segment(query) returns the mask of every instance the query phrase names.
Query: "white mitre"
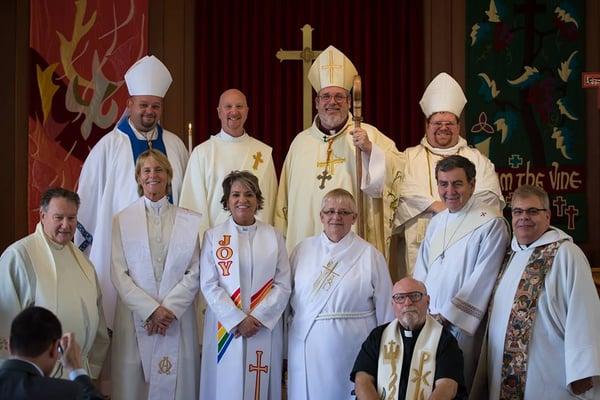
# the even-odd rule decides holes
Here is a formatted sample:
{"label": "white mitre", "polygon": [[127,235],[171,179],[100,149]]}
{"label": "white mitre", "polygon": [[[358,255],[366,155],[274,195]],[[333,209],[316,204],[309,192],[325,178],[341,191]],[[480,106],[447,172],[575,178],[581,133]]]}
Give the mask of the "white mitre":
{"label": "white mitre", "polygon": [[340,51],[333,46],[329,46],[315,59],[308,73],[308,78],[311,84],[317,93],[323,88],[331,86],[336,86],[349,90],[352,88],[354,78],[358,73],[351,61]]}
{"label": "white mitre", "polygon": [[462,89],[458,82],[445,72],[442,72],[433,79],[427,87],[419,103],[425,116],[428,118],[433,114],[437,112],[450,112],[459,117],[467,101]]}
{"label": "white mitre", "polygon": [[169,71],[166,67],[159,59],[154,56],[145,56],[132,65],[125,74],[125,79],[130,96],[145,95],[149,95],[164,98],[164,97],[172,82],[172,77]]}

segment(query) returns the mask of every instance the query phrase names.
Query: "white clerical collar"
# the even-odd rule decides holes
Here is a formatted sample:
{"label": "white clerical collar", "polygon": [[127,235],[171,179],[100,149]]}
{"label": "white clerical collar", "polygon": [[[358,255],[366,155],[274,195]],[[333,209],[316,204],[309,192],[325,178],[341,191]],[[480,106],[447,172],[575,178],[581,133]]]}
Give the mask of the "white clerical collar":
{"label": "white clerical collar", "polygon": [[251,232],[256,231],[257,227],[256,220],[256,218],[254,223],[250,225],[240,225],[235,222],[235,221],[232,216],[232,221],[236,227],[236,228],[240,233],[247,232]]}
{"label": "white clerical collar", "polygon": [[457,144],[449,148],[437,148],[432,146],[428,141],[426,136],[424,136],[421,141],[421,145],[427,148],[431,153],[442,156],[448,156],[458,154],[461,148],[466,147],[467,143],[465,139],[459,136],[459,140],[458,140]]}
{"label": "white clerical collar", "polygon": [[141,140],[150,141],[154,140],[156,139],[158,135],[157,131],[156,126],[150,131],[143,134],[135,128],[135,127],[132,123],[130,118],[128,118],[128,123],[135,135],[137,139]]}
{"label": "white clerical collar", "polygon": [[29,364],[33,366],[34,366],[41,376],[45,376],[45,375],[40,367],[36,364],[31,361],[21,358],[17,356],[13,356],[10,358],[17,360],[28,363]]}
{"label": "white clerical collar", "polygon": [[471,195],[471,196],[461,209],[455,212],[450,212],[450,210],[449,209],[445,210],[448,212],[448,219],[451,220],[455,218],[461,217],[465,214],[468,213],[473,204],[475,200],[475,196]]}
{"label": "white clerical collar", "polygon": [[246,140],[250,136],[244,130],[244,132],[241,136],[237,137],[231,135],[226,132],[222,129],[221,130],[216,136],[215,134],[215,136],[220,139],[229,142],[241,142]]}
{"label": "white clerical collar", "polygon": [[144,196],[144,200],[145,206],[147,210],[153,212],[157,215],[160,215],[162,209],[164,211],[169,204],[167,196],[165,196],[156,202],[151,200]]}
{"label": "white clerical collar", "polygon": [[347,128],[352,124],[353,118],[352,114],[348,111],[347,121],[337,130],[329,130],[321,126],[320,120],[318,116],[315,117],[313,124],[317,132],[322,136],[322,140],[325,142],[329,141],[329,140],[337,137],[343,133],[346,132]]}
{"label": "white clerical collar", "polygon": [[551,243],[555,242],[562,239],[567,239],[572,241],[572,237],[562,231],[556,227],[550,226],[546,232],[541,235],[538,239],[528,245],[523,244],[519,244],[515,235],[514,234],[511,243],[511,249],[515,252],[521,252],[535,249],[537,247]]}

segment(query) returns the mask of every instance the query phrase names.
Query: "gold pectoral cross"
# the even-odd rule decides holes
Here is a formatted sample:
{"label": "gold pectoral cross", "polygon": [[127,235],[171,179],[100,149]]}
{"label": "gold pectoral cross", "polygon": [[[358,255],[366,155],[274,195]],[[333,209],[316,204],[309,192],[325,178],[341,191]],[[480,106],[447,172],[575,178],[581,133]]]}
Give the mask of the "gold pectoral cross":
{"label": "gold pectoral cross", "polygon": [[419,365],[419,370],[412,368],[413,376],[410,382],[416,382],[416,387],[414,400],[419,400],[424,398],[424,388],[421,388],[421,385],[432,386],[427,380],[432,371],[423,372],[425,362],[429,360],[430,353],[423,351],[420,358]]}
{"label": "gold pectoral cross", "polygon": [[335,164],[340,164],[345,162],[345,158],[339,158],[335,159],[333,153],[332,145],[335,138],[329,138],[328,143],[327,154],[326,161],[317,161],[317,167],[322,167],[324,168],[323,172],[317,176],[317,180],[321,180],[319,187],[320,189],[324,189],[326,180],[331,180],[334,170]]}
{"label": "gold pectoral cross", "polygon": [[262,158],[262,154],[261,152],[257,152],[257,153],[253,155],[254,163],[252,168],[256,171],[258,168],[259,164],[264,162]]}

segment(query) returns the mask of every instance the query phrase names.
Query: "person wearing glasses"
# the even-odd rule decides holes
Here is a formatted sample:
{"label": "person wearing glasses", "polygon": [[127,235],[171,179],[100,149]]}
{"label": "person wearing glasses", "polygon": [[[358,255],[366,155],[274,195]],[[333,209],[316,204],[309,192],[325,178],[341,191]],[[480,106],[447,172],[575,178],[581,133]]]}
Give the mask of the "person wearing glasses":
{"label": "person wearing glasses", "polygon": [[326,194],[322,201],[320,216],[323,229],[320,235],[305,239],[296,247],[291,256],[292,280],[292,294],[290,300],[290,319],[288,333],[288,400],[311,399],[348,399],[353,388],[348,376],[361,344],[373,328],[393,319],[393,311],[389,299],[392,292],[392,284],[384,257],[377,249],[350,230],[357,217],[356,204],[351,194],[343,189],[334,189]]}
{"label": "person wearing glasses", "polygon": [[449,328],[456,338],[464,356],[465,380],[468,389],[471,385],[484,326],[481,322],[484,318],[495,281],[509,242],[508,225],[496,207],[492,207],[473,195],[476,183],[476,172],[475,165],[465,157],[454,155],[440,160],[435,167],[438,194],[444,203],[446,210],[438,214],[431,220],[417,257],[414,274],[414,278],[424,282],[431,297],[430,311],[436,319]]}
{"label": "person wearing glasses", "polygon": [[600,330],[600,301],[594,285],[589,263],[582,251],[564,231],[550,225],[551,214],[548,194],[541,187],[522,185],[513,192],[511,202],[513,237],[492,299],[487,337],[480,360],[471,399],[517,398],[526,400],[541,399],[565,400],[570,399],[600,399],[600,342],[597,337]]}
{"label": "person wearing glasses", "polygon": [[467,101],[459,84],[447,73],[439,73],[427,87],[419,104],[426,118],[425,134],[419,145],[405,149],[405,163],[404,178],[399,187],[399,202],[395,217],[394,240],[398,245],[400,270],[410,276],[412,275],[419,247],[425,236],[427,226],[432,216],[444,210],[446,206],[438,194],[436,186],[435,166],[438,161],[450,155],[460,155],[469,159],[476,167],[476,184],[474,195],[493,207],[502,210],[505,205],[495,168],[491,161],[476,149],[469,147],[465,139],[460,136],[460,116]]}
{"label": "person wearing glasses", "polygon": [[428,314],[430,298],[424,283],[410,278],[404,278],[394,285],[391,300],[396,318],[389,323],[379,326],[372,331],[362,345],[349,378],[355,383],[355,392],[358,400],[399,399],[428,399],[437,400],[466,399],[466,390],[464,385],[462,353],[456,340],[447,328],[443,326]]}
{"label": "person wearing glasses", "polygon": [[[25,309],[15,317],[11,324],[9,341],[8,346],[12,357],[3,363],[0,369],[0,399],[23,400],[101,400],[105,397],[96,390],[83,365],[81,349],[75,338],[75,334],[71,332],[63,334],[61,324],[57,317],[49,310],[41,307],[33,306]],[[52,374],[58,362],[71,380],[61,379]]]}
{"label": "person wearing glasses", "polygon": [[[343,188],[354,195],[363,194],[364,208],[361,212],[365,222],[366,240],[386,255],[387,249],[386,241],[391,234],[391,225],[395,204],[393,200],[398,188],[394,187],[399,182],[402,160],[402,155],[397,150],[394,142],[374,127],[363,123],[360,128],[355,128],[352,115],[349,111],[352,101],[349,91],[352,87],[357,70],[349,59],[335,47],[330,46],[319,55],[311,67],[307,77],[316,92],[315,105],[318,113],[311,127],[299,133],[290,145],[281,174],[274,218],[275,224],[284,234],[289,252],[304,238],[319,234],[321,227],[319,212],[323,195],[334,188]],[[356,180],[356,148],[362,156],[362,182],[359,189]]]}

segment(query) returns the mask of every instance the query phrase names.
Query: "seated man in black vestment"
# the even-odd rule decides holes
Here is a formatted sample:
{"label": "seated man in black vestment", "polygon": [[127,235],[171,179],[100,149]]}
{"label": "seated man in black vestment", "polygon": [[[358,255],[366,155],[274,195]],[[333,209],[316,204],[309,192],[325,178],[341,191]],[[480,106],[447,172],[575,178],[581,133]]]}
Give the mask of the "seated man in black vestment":
{"label": "seated man in black vestment", "polygon": [[447,399],[466,399],[466,389],[464,385],[462,353],[456,340],[448,330],[428,315],[429,298],[424,283],[410,278],[405,278],[394,284],[392,299],[396,319],[373,330],[363,344],[355,362],[350,379],[354,382],[357,399],[362,400],[426,398],[432,400]]}

